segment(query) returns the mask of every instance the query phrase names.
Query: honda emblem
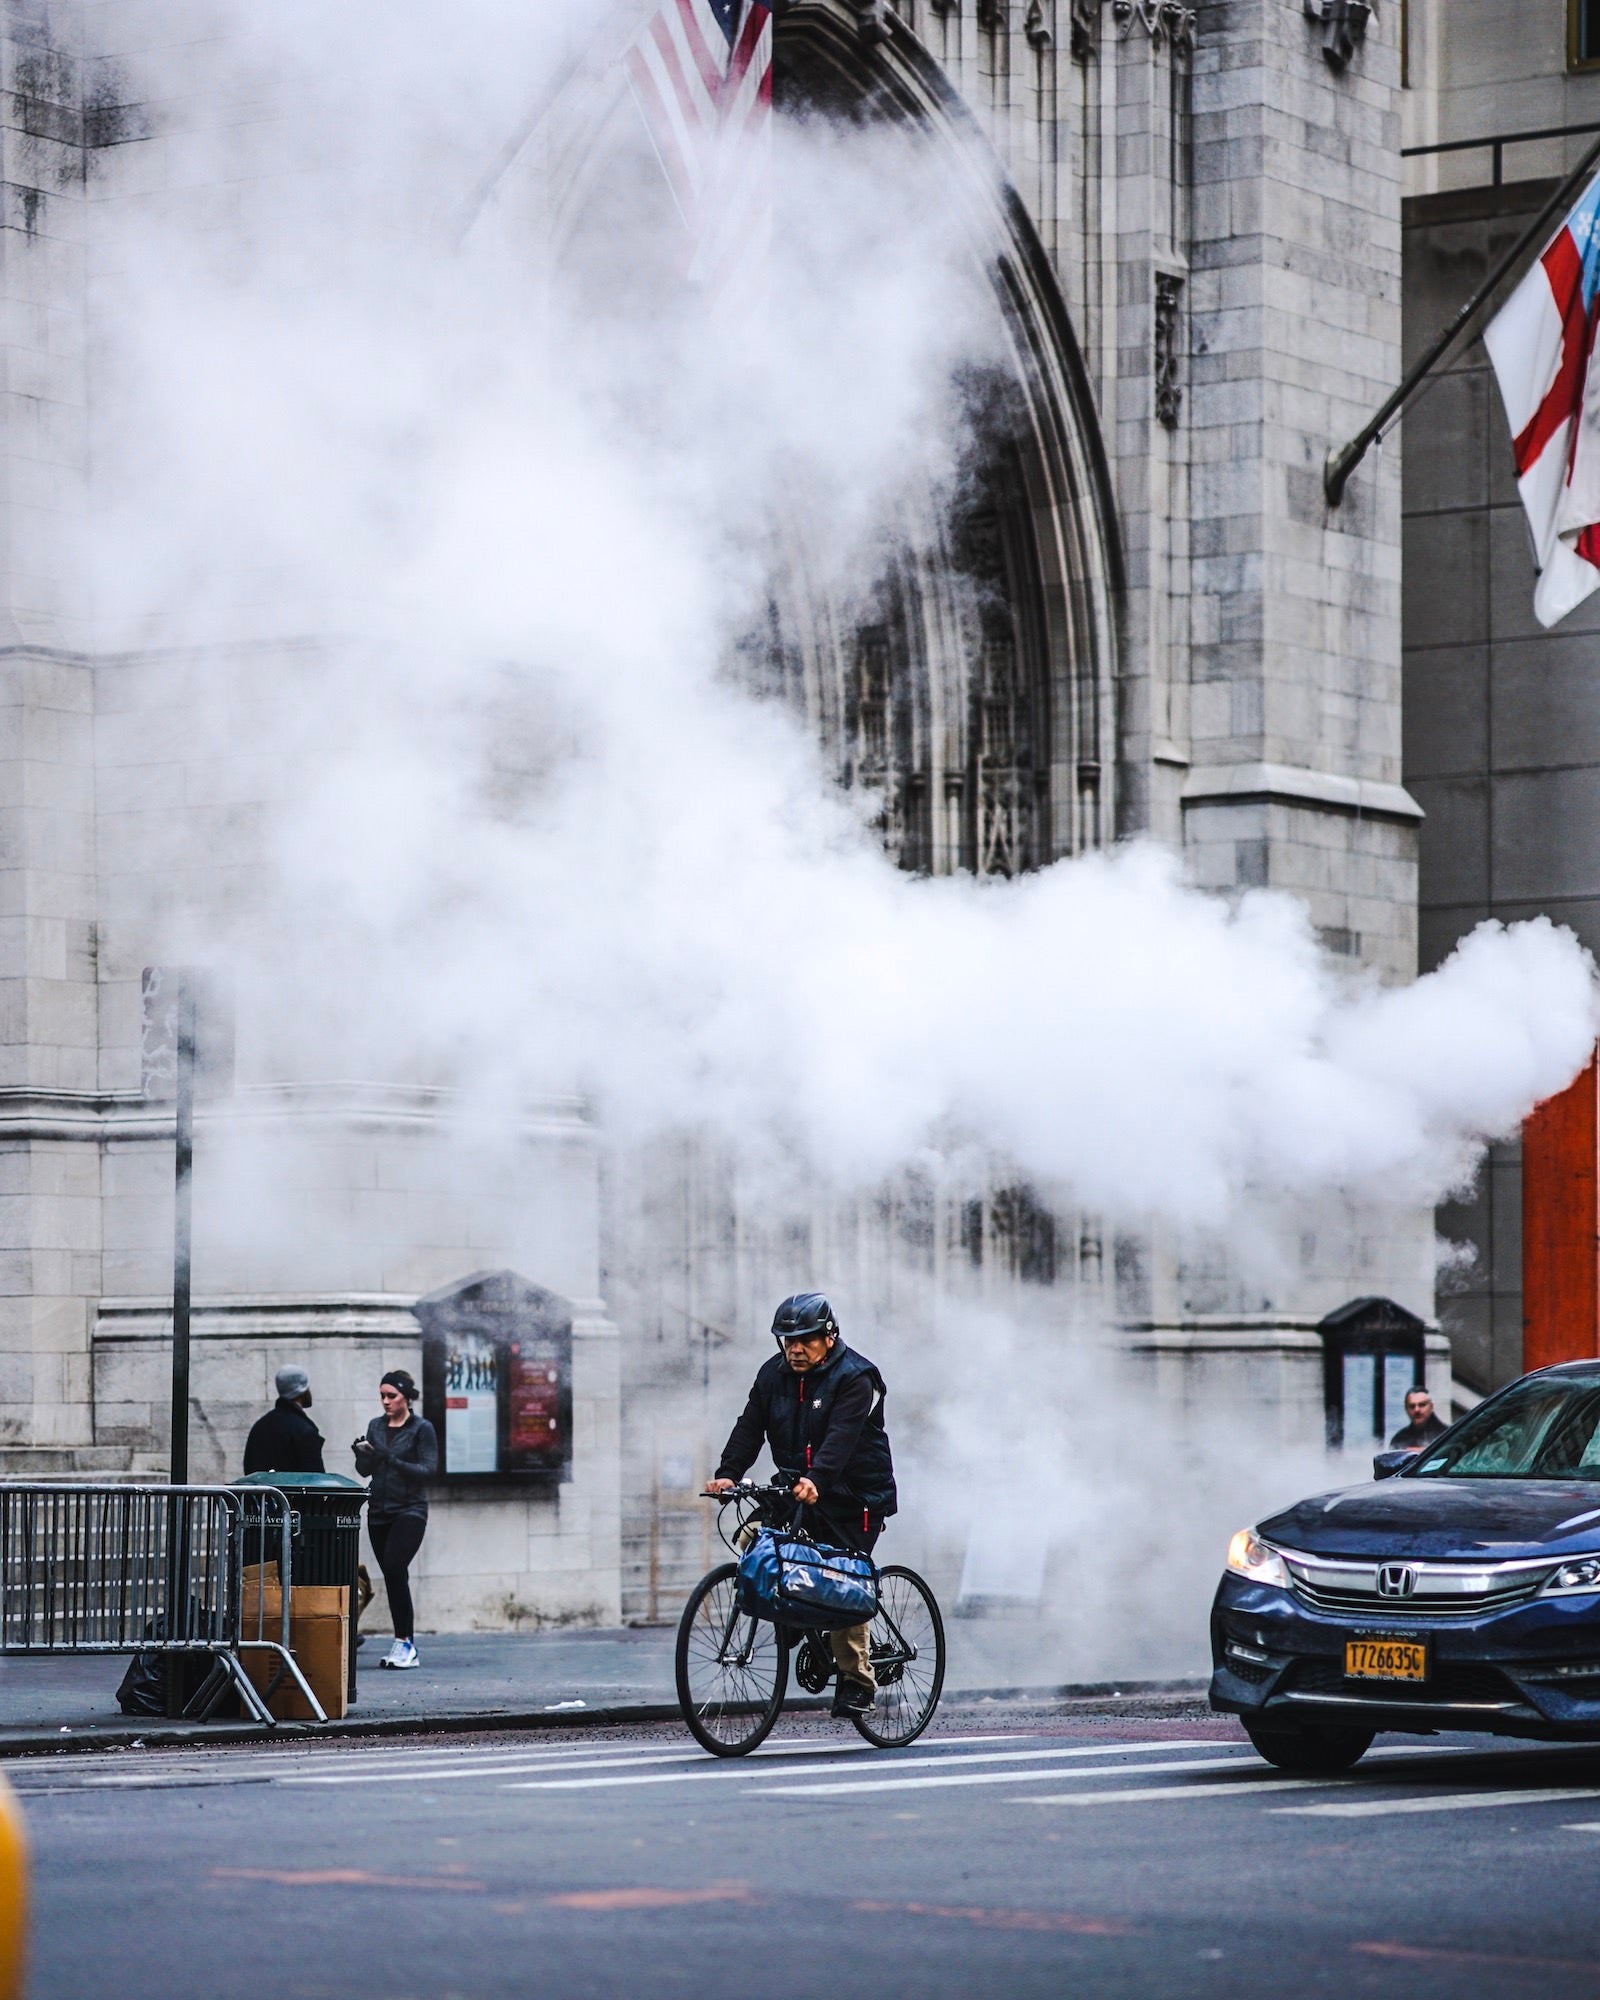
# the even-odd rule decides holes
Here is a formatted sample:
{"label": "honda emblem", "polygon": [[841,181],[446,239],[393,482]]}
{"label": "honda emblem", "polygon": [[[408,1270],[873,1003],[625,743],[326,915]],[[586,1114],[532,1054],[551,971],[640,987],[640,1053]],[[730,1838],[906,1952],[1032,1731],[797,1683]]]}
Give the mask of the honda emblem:
{"label": "honda emblem", "polygon": [[1395,1563],[1381,1565],[1377,1574],[1377,1593],[1387,1598],[1405,1598],[1411,1596],[1415,1590],[1417,1577],[1415,1569],[1407,1565]]}

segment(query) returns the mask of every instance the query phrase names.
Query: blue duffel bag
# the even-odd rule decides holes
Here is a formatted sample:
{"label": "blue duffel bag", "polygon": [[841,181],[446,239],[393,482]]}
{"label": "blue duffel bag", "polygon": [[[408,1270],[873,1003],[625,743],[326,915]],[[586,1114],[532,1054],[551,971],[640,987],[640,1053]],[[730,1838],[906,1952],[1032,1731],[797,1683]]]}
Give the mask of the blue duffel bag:
{"label": "blue duffel bag", "polygon": [[826,1547],[763,1528],[739,1560],[738,1599],[744,1613],[789,1627],[817,1630],[838,1630],[870,1621],[879,1610],[878,1574],[871,1557],[835,1547]]}

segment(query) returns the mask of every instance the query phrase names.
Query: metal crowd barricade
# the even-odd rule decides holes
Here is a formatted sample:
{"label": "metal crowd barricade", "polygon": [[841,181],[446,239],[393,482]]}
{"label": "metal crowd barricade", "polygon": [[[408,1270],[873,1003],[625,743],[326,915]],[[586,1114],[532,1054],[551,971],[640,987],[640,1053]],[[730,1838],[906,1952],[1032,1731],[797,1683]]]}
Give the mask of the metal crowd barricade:
{"label": "metal crowd barricade", "polygon": [[[298,1688],[318,1721],[328,1718],[290,1652],[291,1543],[298,1523],[286,1495],[268,1487],[250,1490],[202,1486],[0,1482],[0,1655],[92,1653],[209,1653],[213,1668],[182,1711],[187,1718],[207,1719],[232,1689],[251,1716],[268,1725],[276,1723],[267,1701],[286,1674]],[[247,1674],[243,1656],[252,1651],[273,1656],[264,1691]]]}

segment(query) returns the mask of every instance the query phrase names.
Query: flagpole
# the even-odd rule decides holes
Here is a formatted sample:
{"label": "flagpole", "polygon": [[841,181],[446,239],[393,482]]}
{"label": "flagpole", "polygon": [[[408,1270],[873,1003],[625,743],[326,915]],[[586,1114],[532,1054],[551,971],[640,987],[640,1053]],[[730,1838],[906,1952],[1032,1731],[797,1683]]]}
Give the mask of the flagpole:
{"label": "flagpole", "polygon": [[1534,242],[1542,238],[1554,217],[1564,209],[1600,161],[1600,139],[1595,141],[1500,262],[1432,341],[1367,425],[1346,446],[1330,452],[1324,466],[1324,492],[1329,507],[1340,505],[1348,478],[1427,376]]}

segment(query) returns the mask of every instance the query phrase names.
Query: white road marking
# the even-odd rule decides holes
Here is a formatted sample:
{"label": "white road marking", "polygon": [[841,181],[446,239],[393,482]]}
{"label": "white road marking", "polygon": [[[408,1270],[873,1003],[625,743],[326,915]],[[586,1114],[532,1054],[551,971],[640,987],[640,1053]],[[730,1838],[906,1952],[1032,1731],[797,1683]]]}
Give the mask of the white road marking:
{"label": "white road marking", "polygon": [[1241,1779],[1232,1783],[1212,1781],[1200,1784],[1139,1787],[1102,1791],[1052,1794],[1005,1802],[1017,1806],[1087,1805],[1187,1799],[1215,1799],[1267,1791],[1326,1787],[1344,1781],[1326,1778],[1303,1778],[1260,1776]]}
{"label": "white road marking", "polygon": [[357,1774],[298,1777],[250,1771],[231,1772],[195,1771],[184,1773],[125,1773],[86,1777],[80,1783],[96,1787],[151,1787],[163,1785],[249,1783],[297,1786],[312,1785],[337,1785],[406,1782],[429,1784],[464,1778],[497,1776],[507,1773],[564,1769],[574,1767],[541,1763],[515,1763],[482,1767],[434,1768],[413,1774],[389,1773],[374,1775]]}
{"label": "white road marking", "polygon": [[[568,1744],[482,1745],[471,1748],[416,1748],[403,1751],[370,1748],[366,1739],[349,1739],[340,1750],[265,1743],[257,1747],[219,1746],[199,1759],[191,1751],[157,1750],[89,1754],[73,1760],[74,1770],[91,1772],[111,1763],[122,1781],[134,1772],[158,1767],[164,1773],[205,1771],[266,1772],[286,1782],[304,1782],[326,1770],[344,1773],[358,1762],[364,1776],[408,1780],[462,1767],[471,1762],[502,1763],[509,1757],[536,1759],[556,1767],[584,1768],[594,1760],[703,1761],[704,1753],[686,1736],[679,1748],[640,1745],[630,1749],[596,1740]],[[770,1737],[754,1755],[768,1758],[787,1752],[802,1755],[853,1754],[866,1746],[851,1735],[821,1742],[803,1737]],[[1037,1732],[999,1732],[935,1738],[942,1746],[1036,1741]],[[39,1759],[21,1758],[0,1762],[0,1768],[19,1778],[38,1773]],[[62,1775],[61,1760],[51,1760],[52,1774]]]}
{"label": "white road marking", "polygon": [[[1079,1759],[1117,1754],[1142,1754],[1179,1748],[1213,1748],[1216,1739],[1197,1739],[1192,1742],[1107,1746],[1083,1746],[951,1756],[896,1757],[882,1777],[855,1783],[776,1787],[753,1794],[758,1797],[827,1795],[837,1791],[866,1791],[955,1782],[1036,1782],[1042,1774],[1037,1770],[979,1774],[966,1778],[899,1779],[888,1774],[916,1767],[932,1766],[960,1772],[973,1765],[999,1762]],[[649,1772],[581,1778],[547,1778],[511,1785],[505,1789],[570,1790],[635,1785],[718,1780],[730,1781],[755,1775],[771,1778],[772,1774],[751,1772],[746,1764],[723,1763],[710,1769],[698,1768],[677,1772]],[[1240,1746],[1240,1757],[1222,1759],[1222,1768],[1231,1768],[1250,1754],[1248,1746]],[[1143,1768],[1182,1769],[1194,1767],[1187,1761]]]}
{"label": "white road marking", "polygon": [[1600,1798],[1600,1788],[1558,1788],[1448,1794],[1439,1794],[1416,1798],[1352,1801],[1279,1809],[1283,1813],[1347,1817],[1371,1817],[1388,1815],[1478,1809]]}
{"label": "white road marking", "polygon": [[[628,1769],[654,1763],[704,1762],[702,1752],[663,1751],[619,1752],[588,1758],[541,1758],[486,1763],[469,1761],[376,1771],[316,1772],[311,1774],[262,1772],[258,1769],[234,1772],[192,1768],[183,1773],[122,1772],[85,1777],[84,1784],[106,1786],[192,1783],[202,1775],[207,1781],[275,1783],[288,1786],[339,1786],[365,1784],[427,1783],[535,1772]],[[822,1754],[854,1756],[868,1749],[868,1745],[827,1744],[769,1753],[783,1757]]]}
{"label": "white road marking", "polygon": [[[697,1747],[624,1749],[588,1744],[541,1751],[532,1757],[507,1762],[505,1749],[417,1752],[431,1761],[391,1764],[389,1752],[375,1772],[356,1744],[339,1759],[338,1753],[316,1753],[316,1768],[307,1771],[302,1760],[288,1747],[197,1762],[191,1758],[176,1766],[167,1760],[170,1753],[153,1753],[114,1771],[74,1773],[75,1787],[178,1788],[197,1784],[272,1783],[300,1786],[439,1781],[520,1773],[626,1769],[655,1764],[705,1765],[705,1754]],[[872,1748],[862,1741],[810,1741],[796,1738],[770,1741],[752,1755],[769,1761],[818,1756],[858,1757]],[[958,1745],[1017,1740],[1006,1732],[938,1740]],[[358,1762],[362,1768],[328,1772],[320,1767],[329,1762]],[[296,1768],[271,1768],[293,1758]],[[65,1775],[57,1764],[51,1772],[56,1779]]]}
{"label": "white road marking", "polygon": [[[325,1773],[287,1776],[278,1781],[287,1785],[318,1786],[425,1781],[573,1770],[624,1770],[657,1763],[691,1763],[703,1766],[705,1754],[697,1749],[610,1754],[586,1759],[516,1761],[507,1763],[432,1767],[421,1773],[402,1770],[378,1772]],[[779,1758],[820,1755],[833,1755],[853,1758],[871,1750],[867,1744],[828,1743],[798,1746],[774,1751],[763,1749],[752,1753],[752,1757]]]}
{"label": "white road marking", "polygon": [[[982,1758],[935,1760],[956,1767],[937,1776],[902,1779],[891,1774],[874,1780],[768,1786],[754,1797],[823,1798],[867,1791],[929,1788],[941,1785],[1022,1782],[1044,1775],[1037,1772],[984,1772],[965,1775],[965,1766],[987,1760]],[[1249,1745],[1241,1745],[1243,1756],[1144,1764],[1137,1767],[1137,1775],[1261,1768]],[[1371,1759],[1474,1754],[1450,1745],[1432,1745],[1423,1747],[1397,1747],[1368,1753]],[[1049,1777],[1096,1778],[1100,1773],[1088,1769],[1082,1772],[1049,1772]],[[1184,1746],[1156,1743],[1147,1747],[1158,1750]],[[897,1760],[892,1771],[904,1770],[906,1761]],[[1284,1782],[1262,1774],[1262,1783]],[[1352,1782],[1344,1776],[1328,1782]],[[1214,1738],[1205,1747],[1216,1747]]]}
{"label": "white road marking", "polygon": [[[905,1779],[888,1773],[879,1779],[828,1784],[768,1785],[753,1796],[767,1798],[824,1798],[869,1792],[936,1788],[961,1785],[1037,1783],[1042,1778],[1080,1778],[1091,1781],[1103,1777],[1098,1769],[1042,1772],[1034,1770],[980,1771],[968,1772],[963,1767],[977,1759],[947,1760],[954,1768],[927,1776]],[[1139,1776],[1186,1772],[1204,1772],[1253,1768],[1244,1758],[1196,1758],[1155,1762],[1137,1767]]]}

